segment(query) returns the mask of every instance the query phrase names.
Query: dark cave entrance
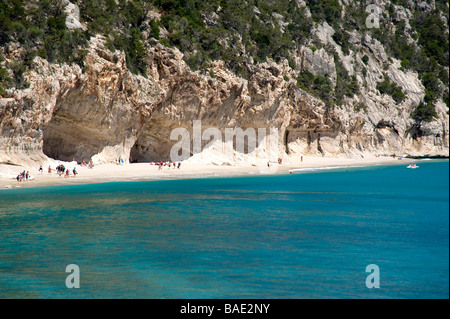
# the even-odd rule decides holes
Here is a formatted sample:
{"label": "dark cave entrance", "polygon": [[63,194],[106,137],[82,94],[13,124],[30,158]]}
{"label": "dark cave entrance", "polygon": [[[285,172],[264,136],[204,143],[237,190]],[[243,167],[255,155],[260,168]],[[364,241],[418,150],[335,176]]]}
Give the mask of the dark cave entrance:
{"label": "dark cave entrance", "polygon": [[43,153],[47,156],[56,160],[71,161],[75,160],[79,163],[83,160],[88,161],[94,155],[102,151],[106,143],[105,139],[101,135],[98,128],[88,128],[85,123],[76,118],[69,116],[61,111],[55,111],[52,118],[44,130],[43,139]]}
{"label": "dark cave entrance", "polygon": [[140,135],[131,149],[130,153],[131,163],[146,162],[157,162],[164,161],[162,162],[170,161],[170,152],[171,148],[176,141],[171,141],[163,140],[154,135],[149,132],[145,132]]}

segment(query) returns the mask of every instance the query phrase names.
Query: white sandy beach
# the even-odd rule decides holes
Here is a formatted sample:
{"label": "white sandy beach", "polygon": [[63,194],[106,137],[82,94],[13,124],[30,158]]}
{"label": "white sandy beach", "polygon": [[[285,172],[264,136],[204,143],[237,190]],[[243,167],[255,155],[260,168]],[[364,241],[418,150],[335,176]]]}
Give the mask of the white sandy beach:
{"label": "white sandy beach", "polygon": [[[119,165],[113,164],[99,164],[90,169],[75,163],[62,162],[70,171],[70,177],[59,177],[55,170],[56,165],[52,165],[53,172],[48,175],[48,164],[43,166],[43,174],[38,173],[38,166],[28,167],[0,164],[0,188],[18,188],[73,184],[86,184],[119,181],[133,181],[208,177],[221,176],[237,176],[279,174],[290,174],[291,169],[295,174],[297,169],[343,167],[401,164],[407,165],[418,160],[405,159],[401,160],[390,157],[346,158],[332,158],[304,156],[302,163],[299,158],[292,158],[280,165],[272,162],[268,168],[266,162],[259,165],[239,165],[231,166],[195,163],[187,161],[182,163],[180,169],[166,166],[159,170],[157,165],[152,165],[148,163],[139,163]],[[30,172],[31,180],[18,182],[15,177],[24,170]],[[79,173],[75,178],[71,173],[74,165]]]}

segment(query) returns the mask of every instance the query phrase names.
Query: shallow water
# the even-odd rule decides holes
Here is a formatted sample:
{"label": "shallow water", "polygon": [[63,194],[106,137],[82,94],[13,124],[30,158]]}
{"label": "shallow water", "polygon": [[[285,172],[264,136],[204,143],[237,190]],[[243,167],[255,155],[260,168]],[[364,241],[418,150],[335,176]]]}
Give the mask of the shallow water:
{"label": "shallow water", "polygon": [[[338,169],[282,175],[160,181],[128,182],[7,190],[0,190],[0,298],[412,298],[449,298],[449,161],[425,161],[415,170],[405,169],[406,165]],[[65,285],[67,264],[77,264],[80,269],[81,289],[68,289]],[[368,275],[365,270],[370,263],[380,267],[380,289],[367,289],[365,282]]]}

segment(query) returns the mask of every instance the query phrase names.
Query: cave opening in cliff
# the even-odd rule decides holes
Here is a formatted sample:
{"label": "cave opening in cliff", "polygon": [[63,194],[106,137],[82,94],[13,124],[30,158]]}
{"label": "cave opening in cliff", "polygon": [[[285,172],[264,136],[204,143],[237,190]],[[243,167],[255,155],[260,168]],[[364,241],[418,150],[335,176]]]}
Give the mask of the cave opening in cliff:
{"label": "cave opening in cliff", "polygon": [[[137,138],[130,152],[131,162],[147,162],[172,161],[171,155],[172,148],[178,144],[176,148],[178,151],[177,155],[181,158],[184,156],[193,156],[198,152],[204,154],[205,158],[213,158],[222,159],[226,157],[228,151],[234,152],[243,155],[248,155],[252,154],[256,156],[256,152],[261,146],[261,144],[266,135],[258,136],[255,129],[251,128],[246,130],[233,128],[225,129],[220,129],[213,127],[205,127],[197,139],[199,149],[195,150],[194,144],[196,144],[194,140],[192,128],[189,130],[185,128],[187,134],[189,147],[179,145],[182,141],[180,136],[174,140],[171,139],[171,129],[180,128],[173,125],[164,125],[151,120],[143,129]],[[188,149],[187,154],[181,155]],[[263,147],[264,150],[268,145]],[[215,131],[207,131],[212,129]]]}
{"label": "cave opening in cliff", "polygon": [[149,120],[144,126],[137,137],[135,142],[130,151],[130,161],[135,163],[138,162],[151,162],[170,161],[170,151],[172,146],[177,142],[170,139],[171,130],[176,126],[157,120]]}
{"label": "cave opening in cliff", "polygon": [[165,148],[164,143],[160,143],[156,141],[149,144],[145,143],[141,143],[137,141],[131,149],[130,154],[130,162],[133,163],[154,162],[158,162],[163,161],[163,162],[170,161],[170,151],[163,151],[160,149]]}
{"label": "cave opening in cliff", "polygon": [[105,145],[105,140],[102,136],[101,131],[97,128],[91,128],[86,125],[86,122],[82,121],[78,118],[73,117],[61,111],[55,111],[50,121],[44,130],[43,139],[43,153],[47,156],[56,160],[81,162],[90,160],[92,156],[101,152]]}

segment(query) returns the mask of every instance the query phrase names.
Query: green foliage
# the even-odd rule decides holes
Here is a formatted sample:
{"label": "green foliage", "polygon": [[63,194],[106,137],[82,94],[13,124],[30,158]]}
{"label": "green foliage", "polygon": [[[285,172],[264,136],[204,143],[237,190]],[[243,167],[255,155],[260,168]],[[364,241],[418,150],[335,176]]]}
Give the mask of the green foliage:
{"label": "green foliage", "polygon": [[418,41],[427,57],[433,57],[440,65],[449,66],[449,54],[448,56],[449,45],[448,34],[442,31],[446,28],[440,16],[439,10],[436,10],[429,13],[417,12],[414,19],[413,24],[419,34],[419,38]]}
{"label": "green foliage", "polygon": [[366,24],[366,18],[368,17],[368,13],[365,11],[367,6],[370,2],[363,0],[358,2],[352,1],[346,6],[343,26],[349,31],[356,30],[364,33],[367,29]]}
{"label": "green foliage", "polygon": [[155,21],[157,20],[151,20],[150,24],[151,28],[150,33],[150,37],[152,37],[159,41],[160,38],[160,33],[159,24]]}
{"label": "green foliage", "polygon": [[440,84],[438,79],[435,75],[435,74],[431,72],[426,72],[428,73],[423,74],[422,79],[421,77],[422,82],[425,87],[425,93],[426,91],[425,100],[426,103],[431,102],[435,102],[437,98],[440,94]]}
{"label": "green foliage", "polygon": [[442,98],[444,103],[446,104],[447,108],[449,108],[449,92],[447,91],[446,93],[445,91]]}
{"label": "green foliage", "polygon": [[365,103],[361,102],[357,104],[354,106],[354,110],[355,112],[364,111],[362,112],[367,113],[367,105]]}
{"label": "green foliage", "polygon": [[29,85],[26,81],[24,77],[24,72],[26,71],[27,65],[23,63],[19,62],[17,62],[13,64],[12,63],[11,68],[14,74],[15,83],[15,87],[20,89],[27,88]]}
{"label": "green foliage", "polygon": [[334,25],[336,23],[340,22],[341,20],[342,7],[340,5],[338,0],[307,0],[306,2],[309,7],[314,21],[319,22],[323,21],[327,21],[330,25]]}
{"label": "green foliage", "polygon": [[[294,1],[282,0],[275,2],[255,0],[251,0],[244,2],[237,0],[213,0],[206,3],[199,0],[156,0],[153,5],[162,10],[161,24],[170,32],[168,39],[171,45],[178,47],[185,55],[186,62],[194,69],[204,69],[210,60],[219,59],[224,60],[228,68],[242,75],[243,51],[247,52],[257,62],[262,62],[269,58],[278,61],[285,58],[294,66],[291,52],[298,46],[305,43],[308,39],[311,28],[311,21],[306,16],[303,9],[298,7]],[[281,14],[286,24],[282,33],[279,21],[273,13]],[[206,25],[201,17],[205,17],[214,22]],[[256,14],[253,9],[257,7],[260,13]]]}
{"label": "green foliage", "polygon": [[332,103],[332,97],[333,89],[332,84],[328,77],[321,75],[316,75],[316,76],[306,70],[305,72],[301,73],[297,80],[297,85],[301,88],[310,93],[322,99],[326,103]]}
{"label": "green foliage", "polygon": [[137,28],[133,28],[130,32],[131,38],[128,43],[127,52],[126,50],[127,58],[127,66],[133,73],[138,74],[146,74],[146,70],[145,55],[146,55],[144,46],[142,40],[142,36],[140,30]]}
{"label": "green foliage", "polygon": [[397,104],[402,102],[406,97],[403,91],[402,92],[402,88],[393,82],[391,82],[387,76],[385,76],[383,81],[377,84],[377,90],[379,90],[381,94],[386,94],[391,96]]}
{"label": "green foliage", "polygon": [[309,90],[314,82],[314,76],[311,72],[305,71],[304,73],[303,71],[297,79],[297,85],[301,88],[305,90]]}
{"label": "green foliage", "polygon": [[[448,39],[448,33],[444,31],[446,28],[441,18],[441,14],[445,15],[448,22],[448,1],[436,1],[436,10],[429,12],[415,11],[413,18],[410,22],[412,29],[416,31],[417,35],[413,34],[413,38],[417,41],[418,47],[408,41],[404,21],[398,21],[390,14],[390,20],[380,25],[380,29],[370,30],[373,36],[381,42],[387,50],[388,54],[393,56],[400,60],[403,69],[411,69],[417,72],[425,88],[424,105],[421,104],[412,116],[415,120],[422,119],[431,120],[434,109],[434,103],[440,97],[444,99],[444,93],[441,89],[441,85],[439,79],[448,89],[448,74],[445,68],[449,66]],[[392,95],[397,100],[402,98],[402,93],[397,90],[393,90]],[[393,1],[394,4],[401,5],[405,7],[409,6],[408,2],[404,0]],[[395,26],[395,32],[392,32],[388,27],[392,21]],[[384,86],[390,87],[384,83],[381,89],[386,89]]]}
{"label": "green foliage", "polygon": [[349,43],[350,36],[346,31],[342,30],[339,28],[338,28],[334,30],[336,31],[332,37],[335,42],[339,45],[340,45],[344,54],[347,55],[350,53],[350,41]]}
{"label": "green foliage", "polygon": [[[20,0],[10,0],[12,1],[0,0],[0,44],[2,45],[10,41],[17,35],[17,31],[24,28],[23,22],[26,22],[26,16],[24,5],[24,1]],[[28,23],[24,24],[28,26]]]}
{"label": "green foliage", "polygon": [[168,40],[166,39],[168,38],[161,38],[160,41],[161,44],[168,47],[172,47],[171,46]]}
{"label": "green foliage", "polygon": [[367,65],[367,64],[369,60],[368,56],[366,55],[364,55],[361,59],[363,63]]}
{"label": "green foliage", "polygon": [[359,86],[355,76],[350,77],[347,71],[344,66],[340,60],[338,55],[336,51],[334,51],[334,58],[336,69],[337,77],[336,81],[335,94],[335,102],[339,105],[342,101],[345,96],[352,97],[359,92]]}
{"label": "green foliage", "polygon": [[[120,0],[117,4],[115,0],[103,0],[99,1],[78,1],[81,17],[88,25],[88,31],[91,36],[99,33],[107,36],[106,46],[110,51],[121,50],[125,52],[127,67],[132,73],[146,75],[147,66],[145,45],[141,30],[144,28],[144,23],[148,13],[152,8],[151,1],[135,0],[130,1]],[[159,38],[159,26],[157,22],[153,20],[150,23],[150,36],[158,40]]]}
{"label": "green foliage", "polygon": [[359,86],[355,76],[350,77],[347,71],[339,58],[337,53],[334,49],[327,47],[328,50],[333,50],[336,69],[336,85],[334,88],[329,78],[320,75],[316,76],[309,72],[302,72],[297,80],[297,85],[306,91],[320,98],[325,102],[331,105],[340,105],[342,102],[345,96],[352,97],[359,92]]}
{"label": "green foliage", "polygon": [[411,65],[411,63],[407,58],[403,58],[401,62],[401,66],[405,69],[409,69]]}
{"label": "green foliage", "polygon": [[10,68],[14,76],[11,80],[16,88],[24,88],[28,85],[24,79],[24,74],[31,65],[34,58],[37,55],[52,62],[62,62],[77,63],[82,67],[84,56],[82,49],[88,38],[87,34],[83,31],[79,30],[71,31],[66,28],[65,24],[66,16],[63,11],[61,1],[55,0],[43,0],[30,3],[26,1],[18,0],[0,0],[0,46],[13,41],[19,42],[23,51],[19,60],[11,62],[7,67]]}
{"label": "green foliage", "polygon": [[435,108],[433,104],[429,102],[430,103],[420,103],[417,107],[412,114],[412,116],[416,121],[421,122],[421,121],[430,122],[434,119],[437,118],[437,114],[435,110]]}
{"label": "green foliage", "polygon": [[[87,27],[87,31],[66,29],[65,23],[66,17],[60,0],[27,1],[23,0],[0,0],[0,46],[12,41],[19,42],[25,51],[20,60],[0,68],[0,89],[11,85],[26,86],[23,75],[36,55],[52,62],[78,63],[82,68],[87,40],[93,35],[100,34],[106,36],[106,47],[112,51],[121,50],[125,52],[127,67],[131,72],[145,75],[147,68],[146,46],[151,45],[146,40],[153,38],[163,45],[180,49],[184,54],[184,59],[192,69],[208,72],[211,60],[223,60],[228,68],[246,78],[245,62],[248,55],[257,63],[271,59],[277,62],[286,59],[291,67],[297,68],[293,54],[300,46],[308,45],[313,51],[324,46],[311,35],[313,23],[328,22],[335,30],[333,38],[347,56],[353,50],[349,32],[356,30],[362,35],[366,33],[382,43],[389,54],[400,60],[402,68],[417,71],[426,91],[424,104],[434,103],[448,93],[448,88],[442,91],[442,83],[448,87],[448,37],[440,15],[444,14],[448,18],[448,1],[436,0],[436,10],[431,12],[414,11],[407,0],[391,0],[392,4],[408,7],[415,15],[409,22],[417,34],[412,33],[418,44],[410,43],[405,22],[394,17],[394,5],[388,4],[379,29],[366,27],[365,20],[368,14],[365,10],[370,1],[351,1],[342,8],[340,0],[305,0],[313,18],[307,16],[304,9],[293,0],[211,0],[207,1],[195,0],[108,0],[90,1],[74,0],[79,7],[82,21]],[[355,77],[350,77],[335,51],[327,49],[334,54],[337,76],[334,89],[326,77],[314,76],[305,72],[300,75],[298,81],[299,86],[330,103],[340,104],[346,96],[350,97],[359,92],[359,87]],[[379,84],[380,92],[391,95],[398,103],[406,97],[400,87],[386,80]],[[158,11],[161,15],[161,20],[149,19],[149,11]],[[169,34],[160,35],[160,29],[166,29]],[[368,64],[368,58],[365,54],[362,58],[364,64]],[[362,66],[363,76],[368,70]],[[14,74],[13,79],[8,79],[8,74]]]}
{"label": "green foliage", "polygon": [[406,8],[409,8],[409,1],[407,0],[391,0],[391,2],[392,4],[402,6]]}

